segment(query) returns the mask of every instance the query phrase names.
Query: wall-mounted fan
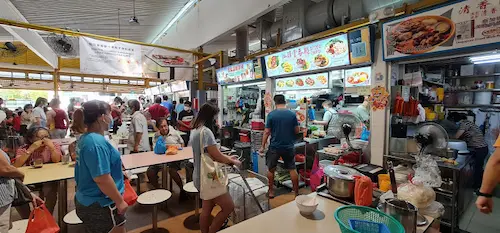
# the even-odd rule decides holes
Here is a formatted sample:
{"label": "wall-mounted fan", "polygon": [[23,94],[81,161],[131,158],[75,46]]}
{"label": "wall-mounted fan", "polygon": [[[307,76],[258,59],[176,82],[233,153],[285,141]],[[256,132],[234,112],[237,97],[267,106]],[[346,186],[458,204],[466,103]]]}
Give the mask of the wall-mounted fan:
{"label": "wall-mounted fan", "polygon": [[15,44],[11,42],[6,42],[2,45],[0,45],[0,57],[9,57],[11,58],[21,56],[25,54],[28,50],[28,49],[25,45],[21,43],[17,43]]}
{"label": "wall-mounted fan", "polygon": [[53,50],[58,56],[65,57],[78,57],[79,50],[78,45],[79,45],[78,38],[69,36],[52,33],[46,37],[45,40],[47,43]]}
{"label": "wall-mounted fan", "polygon": [[425,123],[420,125],[417,130],[415,134],[415,138],[420,147],[420,151],[419,156],[422,156],[423,153],[428,154],[439,155],[446,151],[449,139],[445,129],[441,126],[435,123]]}

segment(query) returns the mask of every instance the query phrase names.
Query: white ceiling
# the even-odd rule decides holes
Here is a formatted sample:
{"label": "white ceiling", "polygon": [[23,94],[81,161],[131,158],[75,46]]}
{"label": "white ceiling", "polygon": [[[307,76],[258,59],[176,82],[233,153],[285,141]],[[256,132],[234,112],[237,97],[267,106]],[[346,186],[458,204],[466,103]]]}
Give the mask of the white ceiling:
{"label": "white ceiling", "polygon": [[[136,15],[141,25],[130,25],[128,21],[133,14],[133,0],[11,0],[12,4],[16,7],[29,23],[65,28],[77,29],[84,32],[132,40],[145,42],[149,43],[168,23],[176,14],[189,0],[136,0]],[[118,24],[118,9],[120,9],[120,34]],[[9,36],[3,29],[0,32],[0,36]]]}

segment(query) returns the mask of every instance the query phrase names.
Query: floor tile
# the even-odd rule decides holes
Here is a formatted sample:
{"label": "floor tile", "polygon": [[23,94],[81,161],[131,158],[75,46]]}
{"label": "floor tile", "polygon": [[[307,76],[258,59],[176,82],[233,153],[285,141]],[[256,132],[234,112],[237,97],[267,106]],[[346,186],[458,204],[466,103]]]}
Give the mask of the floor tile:
{"label": "floor tile", "polygon": [[468,228],[467,231],[473,233],[496,233],[500,231],[499,229],[493,228],[484,224],[480,223],[472,222],[471,223]]}

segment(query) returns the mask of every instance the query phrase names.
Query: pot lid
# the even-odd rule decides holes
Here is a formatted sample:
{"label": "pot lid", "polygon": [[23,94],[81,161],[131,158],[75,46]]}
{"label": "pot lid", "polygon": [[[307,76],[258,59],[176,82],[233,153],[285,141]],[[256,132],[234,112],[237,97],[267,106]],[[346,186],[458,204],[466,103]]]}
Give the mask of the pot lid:
{"label": "pot lid", "polygon": [[357,175],[361,175],[357,170],[343,166],[339,165],[330,165],[325,168],[324,171],[325,174],[332,178],[336,178],[346,180],[354,180],[353,176]]}

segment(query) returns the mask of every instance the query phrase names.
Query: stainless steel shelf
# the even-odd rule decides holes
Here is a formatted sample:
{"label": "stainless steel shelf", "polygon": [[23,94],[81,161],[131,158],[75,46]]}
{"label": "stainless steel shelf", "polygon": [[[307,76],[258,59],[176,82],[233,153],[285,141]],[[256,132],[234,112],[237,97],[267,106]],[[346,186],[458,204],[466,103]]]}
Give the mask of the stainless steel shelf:
{"label": "stainless steel shelf", "polygon": [[484,105],[470,104],[472,105],[456,105],[450,106],[445,105],[445,107],[449,109],[458,108],[500,108],[500,104],[496,104]]}

